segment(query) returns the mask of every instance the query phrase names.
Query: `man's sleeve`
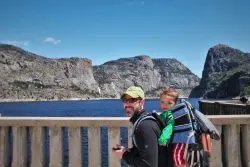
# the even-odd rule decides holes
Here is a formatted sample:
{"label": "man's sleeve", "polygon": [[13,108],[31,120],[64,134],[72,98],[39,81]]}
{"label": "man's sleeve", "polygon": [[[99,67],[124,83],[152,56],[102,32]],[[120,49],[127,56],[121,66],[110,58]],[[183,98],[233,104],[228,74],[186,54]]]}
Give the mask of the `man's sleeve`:
{"label": "man's sleeve", "polygon": [[132,165],[138,167],[158,167],[158,142],[157,133],[160,134],[159,128],[158,127],[155,121],[151,120],[143,120],[138,126],[134,134],[137,146],[137,148],[133,147],[133,149],[126,151],[123,155],[123,160],[125,160],[126,161],[128,165]]}

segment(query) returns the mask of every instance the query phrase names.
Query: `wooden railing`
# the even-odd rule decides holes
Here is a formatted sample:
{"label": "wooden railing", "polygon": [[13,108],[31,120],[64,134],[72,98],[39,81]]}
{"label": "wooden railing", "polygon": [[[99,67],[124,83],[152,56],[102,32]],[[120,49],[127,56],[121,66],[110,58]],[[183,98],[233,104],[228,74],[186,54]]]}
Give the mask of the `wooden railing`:
{"label": "wooden railing", "polygon": [[201,112],[207,115],[231,115],[246,114],[250,114],[250,105],[249,103],[247,104],[240,103],[239,100],[216,100],[218,101],[210,100],[203,100],[199,101],[199,108]]}
{"label": "wooden railing", "polygon": [[[121,127],[128,127],[128,145],[131,146],[131,126],[127,118],[121,117],[40,117],[0,117],[0,167],[5,167],[9,166],[14,167],[28,167],[28,161],[27,150],[31,149],[30,167],[42,167],[44,164],[44,127],[49,128],[50,139],[49,151],[50,158],[49,167],[63,167],[63,148],[62,150],[63,141],[62,128],[67,127],[68,129],[68,143],[69,167],[80,167],[85,159],[83,156],[83,151],[88,151],[88,167],[100,167],[102,163],[102,154],[101,141],[102,143],[101,127],[107,127],[108,131],[108,167],[116,167],[121,166],[121,162],[112,154],[111,147],[120,142]],[[212,155],[210,159],[210,163],[212,167],[236,167],[241,166],[246,167],[250,167],[250,115],[218,115],[214,116],[208,116],[222,133],[222,139],[219,141],[213,141],[213,148]],[[88,150],[81,150],[82,139],[81,128],[88,128]],[[27,149],[27,128],[30,129],[31,146]],[[11,128],[12,140],[10,145],[10,130]]]}

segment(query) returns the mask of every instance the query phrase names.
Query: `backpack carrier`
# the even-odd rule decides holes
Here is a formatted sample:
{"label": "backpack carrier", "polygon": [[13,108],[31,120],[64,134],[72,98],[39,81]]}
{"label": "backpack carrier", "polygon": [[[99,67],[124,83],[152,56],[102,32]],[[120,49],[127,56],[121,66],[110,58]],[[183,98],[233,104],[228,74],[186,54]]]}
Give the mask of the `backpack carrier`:
{"label": "backpack carrier", "polygon": [[[210,139],[220,140],[220,134],[216,128],[208,118],[198,110],[194,109],[192,105],[187,101],[182,99],[180,103],[175,106],[171,109],[174,119],[175,124],[173,134],[170,142],[174,144],[177,143],[185,143],[186,145],[184,155],[190,167],[209,167],[209,157],[211,153],[211,143]],[[162,129],[168,124],[168,120],[163,122],[160,117],[155,111],[144,116],[135,122],[133,132],[140,122],[146,119],[151,119],[156,121],[161,129]],[[133,142],[135,146],[137,146],[136,142],[133,136]]]}
{"label": "backpack carrier", "polygon": [[216,128],[208,118],[203,114],[199,111],[194,108],[188,101],[182,99],[180,103],[171,109],[174,117],[175,123],[172,143],[185,143],[186,145],[184,156],[188,162],[190,167],[209,167],[209,157],[211,154],[211,139],[220,140],[220,134]]}

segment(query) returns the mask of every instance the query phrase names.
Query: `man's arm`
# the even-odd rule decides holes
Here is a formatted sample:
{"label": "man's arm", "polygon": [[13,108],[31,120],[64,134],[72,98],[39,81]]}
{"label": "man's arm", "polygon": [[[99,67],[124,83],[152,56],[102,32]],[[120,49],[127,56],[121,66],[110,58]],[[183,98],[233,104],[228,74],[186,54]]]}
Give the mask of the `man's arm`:
{"label": "man's arm", "polygon": [[129,165],[133,165],[137,167],[158,167],[158,137],[156,137],[160,134],[160,130],[156,122],[152,120],[143,120],[137,127],[137,128],[134,133],[137,146],[137,147],[138,148],[134,147],[128,151],[124,152],[123,157],[122,157]]}

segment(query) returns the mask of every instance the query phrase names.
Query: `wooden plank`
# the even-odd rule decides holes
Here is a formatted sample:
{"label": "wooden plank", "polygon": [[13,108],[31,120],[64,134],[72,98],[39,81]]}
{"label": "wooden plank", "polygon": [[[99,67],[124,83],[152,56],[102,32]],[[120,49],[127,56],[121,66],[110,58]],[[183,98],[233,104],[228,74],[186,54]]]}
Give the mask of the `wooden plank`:
{"label": "wooden plank", "polygon": [[240,153],[240,138],[239,125],[238,125],[232,124],[234,125],[225,125],[227,126],[223,127],[224,133],[224,146],[222,151],[223,151],[222,153],[224,157],[225,161],[225,166],[228,167],[232,167],[241,166],[241,163],[240,158],[241,160]]}
{"label": "wooden plank", "polygon": [[50,162],[49,166],[52,167],[62,167],[63,163],[62,154],[63,156],[62,147],[63,149],[62,140],[62,128],[60,127],[55,127],[50,129]]}
{"label": "wooden plank", "polygon": [[69,167],[80,167],[82,166],[82,162],[81,139],[81,128],[68,128],[68,133],[69,149]]}
{"label": "wooden plank", "polygon": [[44,163],[44,131],[43,127],[32,127],[31,132],[31,166],[38,167],[42,167]]}
{"label": "wooden plank", "polygon": [[121,164],[120,160],[116,157],[112,151],[112,147],[116,145],[114,144],[121,144],[120,137],[120,128],[108,128],[108,149],[109,167],[117,167],[121,166]]}
{"label": "wooden plank", "polygon": [[[210,166],[213,167],[223,167],[222,160],[222,155],[221,144],[221,140],[212,140],[212,151],[210,159]],[[222,128],[222,126],[220,125],[216,125],[216,127],[221,134]]]}
{"label": "wooden plank", "polygon": [[9,139],[8,135],[8,131],[9,127],[0,127],[0,166],[2,167],[6,167],[8,166],[8,162],[10,161],[8,154],[9,156],[9,150],[10,152],[8,145],[9,147],[8,143]]}
{"label": "wooden plank", "polygon": [[90,127],[92,128],[88,128],[88,144],[89,161],[89,167],[100,167],[101,165],[101,155],[102,151],[101,146],[101,132],[100,128]]}
{"label": "wooden plank", "polygon": [[242,150],[243,148],[242,153],[242,157],[243,163],[242,161],[242,166],[249,167],[250,167],[250,142],[249,144],[250,140],[250,124],[246,125],[242,125]]}
{"label": "wooden plank", "polygon": [[15,166],[22,167],[27,167],[27,131],[26,127],[14,127],[12,128],[13,138],[13,154],[12,163],[12,167],[17,167]]}

